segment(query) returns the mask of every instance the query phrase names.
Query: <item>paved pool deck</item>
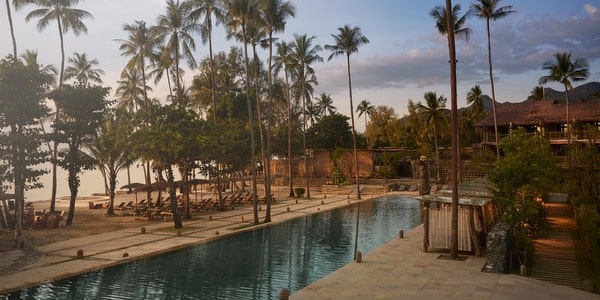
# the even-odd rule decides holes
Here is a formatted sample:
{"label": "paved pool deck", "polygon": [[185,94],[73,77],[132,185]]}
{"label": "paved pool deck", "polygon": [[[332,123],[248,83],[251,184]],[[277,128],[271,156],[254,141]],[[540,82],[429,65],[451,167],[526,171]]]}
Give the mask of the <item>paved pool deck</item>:
{"label": "paved pool deck", "polygon": [[[520,276],[481,273],[486,259],[470,256],[464,261],[452,261],[437,259],[440,253],[422,253],[420,249],[422,225],[404,234],[404,239],[396,239],[364,255],[362,263],[352,263],[298,291],[292,291],[291,299],[463,299],[600,299],[599,295]],[[176,249],[190,246],[255,228],[252,224],[252,207],[248,205],[227,211],[204,214],[184,222],[184,229],[178,234],[172,228],[172,222],[151,222],[144,224],[147,233],[142,234],[140,227],[121,230],[48,244],[38,249],[46,254],[44,258],[18,272],[7,275],[0,275],[0,295],[16,291],[46,282],[54,281]],[[348,195],[317,195],[308,200],[283,199],[272,206],[272,223],[258,226],[265,226],[348,205],[352,201]],[[77,258],[77,252],[80,248],[83,252],[83,258]],[[261,221],[265,214],[264,208],[260,213]],[[362,199],[370,199],[370,194]]]}

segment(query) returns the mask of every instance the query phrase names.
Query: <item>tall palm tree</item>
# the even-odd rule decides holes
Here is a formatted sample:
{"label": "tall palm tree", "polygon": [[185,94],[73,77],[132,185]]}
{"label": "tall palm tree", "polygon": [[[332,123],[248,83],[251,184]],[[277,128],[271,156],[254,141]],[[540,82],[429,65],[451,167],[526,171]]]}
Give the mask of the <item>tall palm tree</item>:
{"label": "tall palm tree", "polygon": [[372,105],[367,99],[363,99],[358,105],[356,111],[358,114],[358,118],[360,118],[364,113],[365,119],[365,130],[366,130],[368,119],[375,110],[375,106]]}
{"label": "tall palm tree", "polygon": [[[82,20],[88,18],[93,18],[92,14],[84,10],[74,8],[75,5],[79,3],[79,0],[27,0],[27,4],[31,3],[39,7],[27,14],[25,20],[29,21],[34,18],[39,18],[36,26],[39,31],[44,30],[52,21],[56,20],[60,39],[61,57],[61,63],[59,72],[58,89],[59,94],[62,90],[62,86],[64,77],[65,61],[64,38],[64,33],[71,31],[77,36],[81,33],[87,33],[87,27]],[[52,191],[50,209],[51,213],[55,210],[55,206],[57,179],[57,163],[58,143],[55,142],[53,147],[52,156]],[[60,109],[56,105],[55,118],[56,123],[60,115]]]}
{"label": "tall palm tree", "polygon": [[69,58],[68,63],[72,64],[65,69],[65,80],[69,79],[74,78],[81,84],[86,84],[91,81],[100,84],[104,83],[103,82],[100,76],[104,75],[104,71],[93,67],[99,64],[99,62],[97,59],[88,59],[86,52],[82,53],[74,52],[73,57]]}
{"label": "tall palm tree", "polygon": [[300,96],[302,99],[303,125],[303,152],[305,172],[306,195],[308,199],[310,197],[309,174],[306,139],[306,123],[307,119],[306,110],[307,95],[306,94],[306,82],[309,77],[314,76],[315,72],[311,65],[324,60],[317,53],[323,49],[318,45],[312,46],[313,40],[317,37],[313,36],[309,37],[305,34],[300,36],[294,34],[294,40],[292,43],[292,56],[295,61],[295,74],[300,82],[299,87]]}
{"label": "tall palm tree", "polygon": [[[165,41],[165,50],[162,55],[164,57],[174,57],[175,65],[175,69],[179,71],[180,65],[180,58],[182,57],[186,60],[189,67],[193,69],[198,65],[193,56],[193,51],[195,51],[195,41],[192,35],[193,34],[201,31],[202,25],[194,22],[194,18],[190,15],[192,11],[192,3],[186,1],[182,2],[178,0],[168,0],[165,14],[158,15],[157,24],[155,28],[157,37]],[[181,82],[181,76],[175,73],[177,96],[180,102],[185,99]],[[179,103],[179,107],[185,107],[187,103]]]}
{"label": "tall palm tree", "polygon": [[435,92],[427,92],[424,94],[425,106],[419,102],[417,105],[418,112],[424,120],[426,125],[428,126],[428,130],[431,130],[434,138],[435,151],[436,155],[436,176],[437,182],[440,182],[439,159],[438,134],[446,127],[448,122],[445,107],[447,99],[442,94],[438,97]]}
{"label": "tall palm tree", "polygon": [[471,89],[467,94],[466,100],[468,105],[472,105],[471,110],[471,115],[474,120],[480,120],[485,114],[485,109],[484,105],[483,94],[479,85],[474,85]]}
{"label": "tall palm tree", "polygon": [[[450,21],[454,21],[454,28],[453,33],[456,37],[460,38],[464,38],[465,40],[469,40],[472,31],[469,27],[465,27],[467,21],[470,16],[470,10],[461,16],[460,15],[461,6],[459,4],[455,4],[449,12],[451,13],[451,17]],[[436,28],[440,34],[444,35],[448,35],[448,25],[447,12],[446,7],[442,6],[437,6],[430,11],[430,16],[433,17],[436,22]]]}
{"label": "tall palm tree", "polygon": [[[451,197],[452,201],[450,243],[450,257],[455,260],[458,256],[458,201],[459,161],[460,153],[458,127],[457,88],[456,62],[455,35],[467,39],[470,34],[470,29],[464,26],[469,15],[469,11],[459,18],[460,5],[452,5],[452,0],[446,0],[445,6],[437,6],[429,13],[435,20],[437,30],[442,34],[447,36],[448,44],[450,71],[451,103],[451,145],[452,149],[451,170],[451,182],[452,192]],[[446,30],[449,28],[453,28],[453,30]]]}
{"label": "tall palm tree", "polygon": [[293,182],[292,159],[291,146],[291,141],[292,137],[291,133],[292,121],[291,123],[292,111],[292,101],[290,93],[290,84],[289,77],[294,74],[290,74],[295,68],[295,61],[292,56],[292,52],[291,45],[283,41],[276,43],[277,55],[273,58],[275,62],[275,70],[284,69],[285,85],[285,95],[287,102],[287,111],[288,133],[288,164],[289,186],[289,197],[294,197]]}
{"label": "tall palm tree", "polygon": [[320,116],[325,116],[330,115],[336,112],[336,108],[333,104],[333,99],[332,99],[330,94],[325,93],[321,93],[320,95],[316,97],[316,101],[317,100],[315,104],[317,111]]}
{"label": "tall palm tree", "polygon": [[[148,113],[151,102],[148,97],[146,86],[147,75],[146,74],[146,61],[150,59],[152,52],[158,45],[159,41],[155,34],[153,29],[147,27],[145,21],[134,21],[134,23],[123,25],[123,29],[128,35],[127,39],[116,39],[121,43],[119,47],[122,56],[129,56],[131,57],[121,74],[121,77],[132,77],[127,75],[128,70],[134,70],[140,74],[142,83],[141,87],[142,91],[144,112]],[[145,184],[151,184],[150,167],[150,162],[146,160],[145,167]],[[148,203],[151,204],[151,192],[147,192]]]}
{"label": "tall palm tree", "polygon": [[568,92],[573,89],[572,82],[585,81],[589,75],[589,65],[586,59],[582,58],[576,58],[573,60],[570,53],[562,52],[554,53],[554,60],[546,61],[543,65],[542,69],[548,71],[548,75],[540,77],[539,83],[543,85],[550,81],[557,82],[563,84],[565,91],[566,123],[566,131],[569,145],[571,143],[569,108],[569,96]]}
{"label": "tall palm tree", "polygon": [[[275,0],[263,0],[259,2],[259,9],[262,16],[262,27],[266,30],[268,49],[269,49],[267,82],[268,86],[267,91],[267,102],[271,108],[273,104],[272,88],[273,82],[272,75],[273,41],[273,33],[284,31],[287,17],[295,17],[295,7],[289,1]],[[265,183],[267,187],[266,193],[267,201],[267,209],[265,218],[265,222],[271,222],[270,212],[271,208],[270,185],[270,168],[271,136],[272,114],[268,113],[266,132],[266,145],[265,147],[267,160],[265,161],[266,181]]]}
{"label": "tall palm tree", "polygon": [[136,69],[130,68],[126,68],[121,75],[121,80],[117,81],[118,86],[115,91],[118,99],[117,107],[124,107],[128,112],[132,114],[138,111],[140,107],[144,107],[144,94],[153,90],[148,86],[144,87],[141,73]]}
{"label": "tall palm tree", "polygon": [[[122,56],[127,56],[131,57],[121,74],[121,78],[134,77],[127,74],[133,72],[141,75],[142,87],[147,86],[146,62],[152,57],[153,51],[159,44],[159,40],[154,33],[152,28],[147,27],[145,21],[134,21],[134,23],[123,25],[123,29],[128,35],[127,39],[117,39],[115,40],[121,43],[119,47]],[[146,89],[142,89],[144,107],[149,107],[149,101]]]}
{"label": "tall palm tree", "polygon": [[512,5],[509,5],[498,7],[501,0],[476,0],[476,3],[471,4],[471,9],[477,17],[486,20],[486,26],[488,46],[488,56],[489,72],[492,97],[492,110],[494,123],[495,137],[497,160],[500,160],[499,139],[499,135],[497,122],[495,90],[494,85],[492,64],[491,43],[490,20],[497,20],[505,17],[515,12],[512,8]]}
{"label": "tall palm tree", "polygon": [[245,91],[247,100],[248,118],[248,125],[250,133],[251,162],[252,184],[253,215],[254,219],[254,224],[258,224],[257,181],[256,155],[255,147],[256,143],[254,131],[254,121],[252,103],[250,96],[250,85],[249,81],[250,77],[249,73],[248,50],[247,28],[250,17],[256,13],[256,8],[251,0],[227,0],[225,3],[227,13],[227,29],[230,34],[227,36],[232,36],[231,33],[236,32],[241,33],[244,52],[245,86]]}
{"label": "tall palm tree", "polygon": [[191,0],[192,6],[192,10],[190,13],[190,17],[194,20],[199,20],[203,18],[201,30],[200,31],[202,41],[205,45],[208,41],[209,49],[210,78],[211,90],[211,97],[213,109],[213,117],[216,121],[216,92],[215,77],[212,41],[213,17],[215,21],[215,26],[225,21],[225,12],[223,8],[221,0]]}
{"label": "tall palm tree", "polygon": [[349,92],[350,108],[352,131],[355,171],[355,175],[357,199],[361,200],[359,181],[358,159],[356,141],[356,133],[354,117],[354,111],[352,93],[352,82],[351,78],[350,55],[358,52],[360,46],[369,43],[368,38],[362,34],[361,30],[358,26],[351,28],[348,24],[343,27],[338,28],[339,33],[336,35],[331,35],[334,39],[334,44],[325,46],[325,49],[332,52],[328,59],[330,61],[333,57],[346,55]]}

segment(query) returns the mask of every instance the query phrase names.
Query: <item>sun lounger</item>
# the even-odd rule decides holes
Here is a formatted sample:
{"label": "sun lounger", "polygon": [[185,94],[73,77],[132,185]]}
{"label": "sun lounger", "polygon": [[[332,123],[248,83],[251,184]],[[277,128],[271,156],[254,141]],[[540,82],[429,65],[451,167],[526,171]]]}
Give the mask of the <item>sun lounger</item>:
{"label": "sun lounger", "polygon": [[100,209],[102,208],[102,204],[96,204],[92,201],[89,201],[89,209]]}
{"label": "sun lounger", "polygon": [[119,210],[124,210],[125,208],[125,204],[126,204],[125,202],[121,202],[118,206],[114,207],[114,209]]}

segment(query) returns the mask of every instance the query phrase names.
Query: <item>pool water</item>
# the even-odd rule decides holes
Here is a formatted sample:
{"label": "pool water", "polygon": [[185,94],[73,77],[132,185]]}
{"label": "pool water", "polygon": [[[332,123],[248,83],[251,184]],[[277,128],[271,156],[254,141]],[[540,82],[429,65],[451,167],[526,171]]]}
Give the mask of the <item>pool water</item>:
{"label": "pool water", "polygon": [[[353,258],[357,209],[355,205],[301,218],[201,244],[196,246],[151,257],[31,288],[9,295],[10,298],[37,299],[278,299],[280,291],[285,288],[292,292],[296,291],[351,262]],[[364,254],[397,237],[399,230],[408,231],[421,223],[419,201],[401,196],[386,196],[360,203],[360,212],[358,250]]]}

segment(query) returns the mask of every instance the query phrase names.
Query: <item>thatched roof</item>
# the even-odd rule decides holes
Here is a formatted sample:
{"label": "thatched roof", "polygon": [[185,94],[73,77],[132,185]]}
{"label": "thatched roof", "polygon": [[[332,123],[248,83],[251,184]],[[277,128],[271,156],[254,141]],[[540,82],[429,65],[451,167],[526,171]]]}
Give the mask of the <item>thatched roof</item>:
{"label": "thatched roof", "polygon": [[[557,103],[551,100],[545,100],[543,101],[530,101],[518,103],[504,103],[496,105],[497,122],[499,126],[507,126],[511,124],[518,126],[529,125],[566,123],[566,109],[564,103]],[[593,102],[585,102],[569,103],[569,117],[572,122],[574,120],[582,122],[600,121],[600,102],[595,101]],[[490,113],[479,122],[477,123],[476,127],[490,127],[494,126],[493,119],[493,115]]]}

